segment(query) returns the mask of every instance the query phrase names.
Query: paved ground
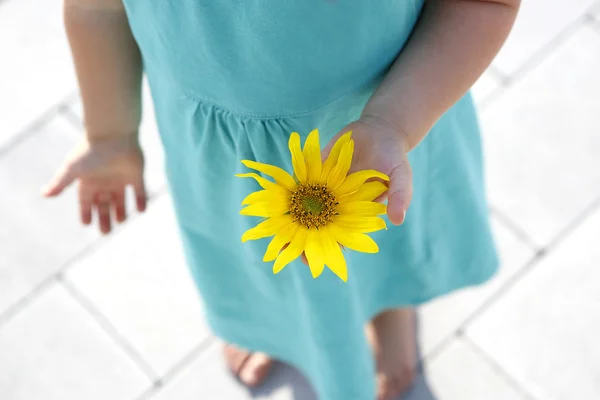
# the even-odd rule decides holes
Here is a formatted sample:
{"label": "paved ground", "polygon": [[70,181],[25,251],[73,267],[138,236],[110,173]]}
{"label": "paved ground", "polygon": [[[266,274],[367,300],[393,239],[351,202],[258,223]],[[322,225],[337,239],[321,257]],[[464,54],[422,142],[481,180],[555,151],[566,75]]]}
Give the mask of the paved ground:
{"label": "paved ground", "polygon": [[[108,239],[78,225],[73,190],[57,201],[42,201],[37,192],[81,134],[81,118],[69,52],[61,26],[60,0],[0,0],[0,317],[0,400],[138,400],[246,399],[305,400],[314,398],[304,380],[289,367],[279,367],[266,389],[250,394],[229,378],[219,358],[219,343],[209,334],[183,261],[162,172],[162,156],[151,112],[144,121],[144,144],[149,158],[148,179],[153,198],[147,214],[134,218]],[[484,128],[488,183],[494,225],[504,262],[502,272],[485,287],[458,293],[421,308],[421,340],[427,373],[407,399],[470,400],[590,400],[600,398],[600,268],[600,162],[600,0],[525,0],[518,24],[504,50],[474,88]]]}

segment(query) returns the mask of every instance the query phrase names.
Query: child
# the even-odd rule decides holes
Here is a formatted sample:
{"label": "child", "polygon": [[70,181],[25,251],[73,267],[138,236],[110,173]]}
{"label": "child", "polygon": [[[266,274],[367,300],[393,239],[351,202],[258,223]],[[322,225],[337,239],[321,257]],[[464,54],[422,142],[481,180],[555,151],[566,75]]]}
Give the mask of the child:
{"label": "child", "polygon": [[[68,185],[78,180],[82,222],[89,225],[96,214],[102,233],[110,233],[112,222],[125,220],[124,187],[134,186],[139,211],[146,203],[143,179],[143,157],[138,141],[142,70],[148,76],[166,156],[167,174],[189,265],[204,302],[210,327],[224,340],[227,363],[243,382],[252,386],[264,381],[274,359],[286,361],[303,371],[323,400],[392,399],[410,387],[417,365],[413,307],[454,290],[486,281],[496,270],[497,260],[488,222],[483,185],[480,138],[473,105],[466,92],[492,60],[509,33],[518,8],[519,0],[353,0],[221,0],[217,1],[65,0],[65,20],[83,99],[86,137],[45,191],[45,196],[56,196]],[[389,229],[372,234],[381,249],[377,254],[347,252],[348,280],[346,284],[328,270],[315,280],[298,260],[276,276],[262,259],[266,242],[240,243],[241,234],[256,222],[239,214],[240,201],[257,187],[233,174],[244,171],[239,161],[246,158],[292,170],[287,143],[291,132],[299,132],[303,138],[316,127],[325,143],[335,140],[334,134],[352,130],[355,143],[353,170],[374,169],[389,174],[388,207]]]}

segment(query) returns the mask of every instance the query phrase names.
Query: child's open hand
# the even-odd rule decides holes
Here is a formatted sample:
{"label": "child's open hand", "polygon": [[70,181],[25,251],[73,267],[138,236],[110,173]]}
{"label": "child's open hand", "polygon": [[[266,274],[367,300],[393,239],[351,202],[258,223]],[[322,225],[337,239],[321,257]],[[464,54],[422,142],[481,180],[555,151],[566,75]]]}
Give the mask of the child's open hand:
{"label": "child's open hand", "polygon": [[75,180],[79,180],[79,196],[81,219],[84,224],[90,224],[92,220],[92,212],[97,213],[101,233],[108,234],[111,230],[111,219],[121,222],[126,219],[125,195],[125,188],[130,185],[134,188],[138,211],[144,211],[147,200],[143,177],[144,160],[142,151],[137,138],[130,135],[104,139],[91,143],[87,139],[74,149],[56,175],[42,192],[45,197],[53,197],[58,195]]}
{"label": "child's open hand", "polygon": [[353,131],[352,138],[355,144],[353,160],[350,173],[361,170],[373,169],[385,173],[390,177],[389,190],[385,195],[388,200],[387,212],[390,222],[398,226],[404,222],[406,210],[408,209],[412,196],[412,172],[407,155],[408,151],[408,144],[406,136],[398,128],[381,118],[372,116],[364,116],[359,120],[352,123],[347,126],[335,136],[325,148],[323,153],[326,158],[338,137],[349,131]]}

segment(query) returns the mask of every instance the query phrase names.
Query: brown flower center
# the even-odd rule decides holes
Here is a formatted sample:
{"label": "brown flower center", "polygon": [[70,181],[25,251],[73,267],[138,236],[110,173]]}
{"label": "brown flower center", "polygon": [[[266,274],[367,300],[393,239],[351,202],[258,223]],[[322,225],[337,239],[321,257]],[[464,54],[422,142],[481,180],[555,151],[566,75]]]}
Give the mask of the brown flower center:
{"label": "brown flower center", "polygon": [[318,228],[327,224],[333,221],[333,217],[336,213],[336,206],[338,203],[334,195],[329,191],[325,185],[321,184],[307,183],[309,184],[300,184],[292,193],[290,199],[290,213],[295,221],[309,228],[313,227]]}

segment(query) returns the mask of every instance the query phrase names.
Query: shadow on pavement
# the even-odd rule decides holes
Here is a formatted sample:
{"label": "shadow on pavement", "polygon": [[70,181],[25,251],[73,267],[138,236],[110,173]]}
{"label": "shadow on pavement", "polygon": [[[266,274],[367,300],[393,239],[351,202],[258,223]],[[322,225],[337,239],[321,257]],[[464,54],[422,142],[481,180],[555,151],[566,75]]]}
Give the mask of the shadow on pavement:
{"label": "shadow on pavement", "polygon": [[[291,392],[291,398],[295,400],[318,400],[306,379],[297,371],[291,367],[283,364],[279,364],[273,369],[273,374],[264,385],[259,388],[250,391],[252,398],[263,399],[269,399],[274,392],[279,391],[284,387]],[[430,388],[426,376],[420,375],[411,390],[402,397],[396,400],[437,400]]]}
{"label": "shadow on pavement", "polygon": [[258,388],[249,390],[252,398],[263,399],[269,399],[273,392],[278,391],[284,386],[287,390],[291,391],[291,398],[295,400],[318,400],[309,383],[302,374],[292,367],[282,363],[278,363],[273,369],[272,375],[265,383]]}
{"label": "shadow on pavement", "polygon": [[[251,397],[259,399],[269,399],[271,395],[275,392],[285,388],[291,392],[291,398],[295,400],[318,400],[308,381],[295,369],[290,366],[280,363],[278,363],[273,370],[272,375],[265,384],[258,388],[250,390]],[[437,400],[430,388],[426,376],[421,372],[414,385],[409,392],[396,400]],[[416,329],[417,338],[419,336],[419,322],[417,318]],[[422,359],[419,345],[418,352],[418,358]]]}
{"label": "shadow on pavement", "polygon": [[420,375],[411,390],[406,394],[397,400],[436,400],[436,398],[428,385],[426,376]]}

